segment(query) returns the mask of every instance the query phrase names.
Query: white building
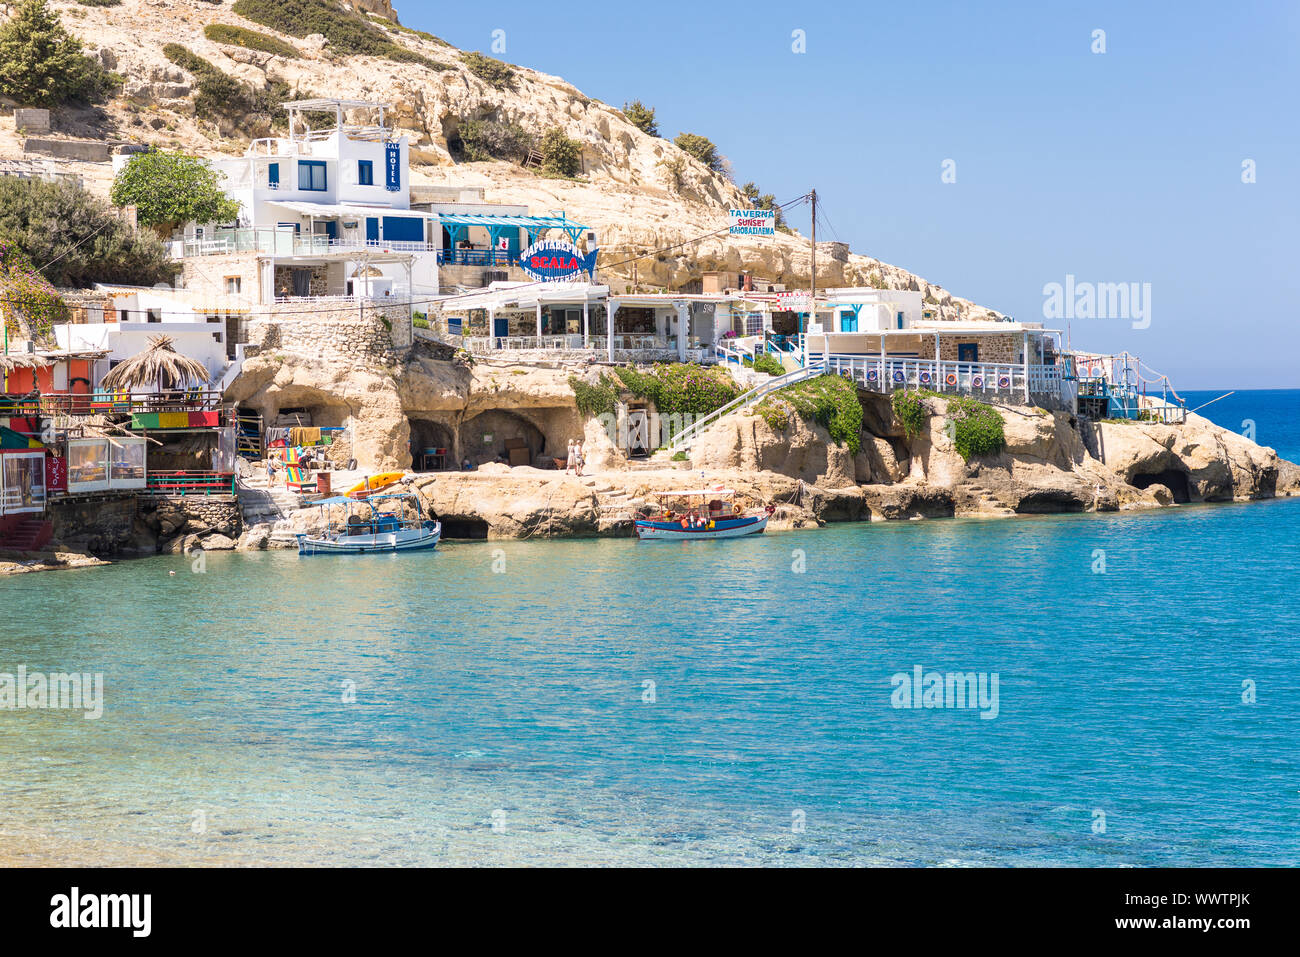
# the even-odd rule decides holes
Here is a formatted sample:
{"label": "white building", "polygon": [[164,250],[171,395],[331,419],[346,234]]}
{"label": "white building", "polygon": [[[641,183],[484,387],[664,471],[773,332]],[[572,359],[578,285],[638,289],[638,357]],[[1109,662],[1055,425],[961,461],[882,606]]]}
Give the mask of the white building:
{"label": "white building", "polygon": [[[171,254],[185,263],[184,285],[230,296],[247,305],[268,306],[287,301],[333,298],[407,299],[418,312],[444,288],[440,271],[447,268],[451,288],[483,287],[495,280],[525,278],[518,266],[520,250],[550,230],[560,230],[575,243],[586,228],[558,213],[532,217],[525,206],[484,203],[482,191],[419,186],[415,203],[410,180],[408,139],[385,125],[386,104],[359,100],[317,99],[285,103],[290,125],[286,135],[255,140],[242,158],[214,161],[226,192],[241,205],[237,223],[189,223],[172,239]],[[334,122],[327,128],[313,129],[310,123],[324,115]],[[348,116],[372,117],[372,122],[348,123]]]}
{"label": "white building", "polygon": [[81,321],[56,325],[53,330],[60,350],[75,352],[97,351],[107,354],[96,361],[91,378],[97,384],[112,366],[145,350],[151,337],[162,334],[171,337],[176,351],[203,363],[214,386],[233,377],[238,367],[235,331],[238,327],[238,314],[229,314],[217,304],[204,304],[187,291],[139,287],[99,285],[95,290],[104,294],[104,306],[88,305],[79,310]]}

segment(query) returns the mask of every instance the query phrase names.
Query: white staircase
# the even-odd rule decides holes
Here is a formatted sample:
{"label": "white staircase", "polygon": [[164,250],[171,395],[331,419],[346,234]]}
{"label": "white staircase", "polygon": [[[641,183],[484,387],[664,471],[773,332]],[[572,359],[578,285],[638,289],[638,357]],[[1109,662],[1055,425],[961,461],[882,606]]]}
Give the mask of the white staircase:
{"label": "white staircase", "polygon": [[823,374],[825,370],[818,364],[800,368],[784,375],[771,378],[746,392],[731,402],[712,413],[699,419],[672,437],[668,444],[668,448],[675,452],[689,449],[698,435],[726,415],[748,409],[769,395],[786,387]]}

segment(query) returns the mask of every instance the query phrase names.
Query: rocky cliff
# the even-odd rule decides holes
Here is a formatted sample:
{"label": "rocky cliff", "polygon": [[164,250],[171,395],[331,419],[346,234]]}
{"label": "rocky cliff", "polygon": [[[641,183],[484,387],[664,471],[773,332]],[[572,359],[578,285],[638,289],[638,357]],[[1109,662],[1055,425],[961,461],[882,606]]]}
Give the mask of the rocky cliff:
{"label": "rocky cliff", "polygon": [[[64,23],[105,66],[124,76],[123,93],[101,112],[61,111],[55,126],[68,133],[153,144],[211,155],[241,153],[250,138],[271,133],[268,114],[196,117],[197,78],[164,56],[165,44],[181,45],[255,90],[277,83],[299,95],[336,96],[390,102],[394,107],[388,118],[412,141],[412,184],[485,188],[487,201],[525,204],[536,211],[558,209],[598,230],[602,267],[725,227],[727,208],[745,204],[734,182],[712,171],[667,140],[641,132],[616,107],[588,97],[560,77],[515,65],[507,79],[493,83],[473,73],[457,49],[437,38],[402,27],[387,0],[353,3],[377,37],[435,65],[343,53],[322,35],[293,36],[237,15],[231,4],[206,0],[124,0],[111,8],[56,2]],[[715,237],[676,252],[640,260],[636,271],[643,288],[675,288],[709,270],[744,268],[792,287],[807,286],[811,255],[806,238],[780,233],[774,239]],[[466,122],[483,120],[517,126],[535,137],[556,126],[581,144],[582,172],[574,179],[547,177],[508,161],[462,162],[452,151]],[[912,273],[833,243],[819,244],[818,281],[822,286],[867,285],[875,279],[893,288],[921,290],[946,318],[987,316],[989,312]],[[209,39],[204,29],[215,24],[241,27],[286,44],[296,55],[278,54]],[[101,164],[79,164],[89,184],[106,191],[111,180]],[[22,149],[11,128],[0,128],[0,155]],[[611,279],[631,278],[631,265],[609,271]],[[628,95],[653,98],[653,91],[637,90]]]}

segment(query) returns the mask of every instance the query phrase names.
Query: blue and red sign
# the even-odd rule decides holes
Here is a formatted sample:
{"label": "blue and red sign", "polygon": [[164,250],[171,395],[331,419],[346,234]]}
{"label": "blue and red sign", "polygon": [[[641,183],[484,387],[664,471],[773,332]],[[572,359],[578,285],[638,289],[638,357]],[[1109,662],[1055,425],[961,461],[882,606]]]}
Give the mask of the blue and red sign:
{"label": "blue and red sign", "polygon": [[594,249],[584,254],[569,242],[557,240],[542,240],[530,246],[520,254],[520,267],[531,277],[540,281],[576,280],[585,272],[594,279],[594,273],[598,251]]}

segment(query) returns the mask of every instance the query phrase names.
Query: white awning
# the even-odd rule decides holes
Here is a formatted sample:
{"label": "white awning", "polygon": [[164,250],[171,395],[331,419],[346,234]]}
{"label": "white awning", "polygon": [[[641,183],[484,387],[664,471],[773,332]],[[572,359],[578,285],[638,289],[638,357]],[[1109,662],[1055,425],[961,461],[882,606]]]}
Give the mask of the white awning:
{"label": "white awning", "polygon": [[390,207],[360,206],[334,204],[322,204],[291,201],[268,201],[267,205],[287,209],[300,215],[320,217],[342,217],[383,216],[436,220],[440,218],[435,214]]}

